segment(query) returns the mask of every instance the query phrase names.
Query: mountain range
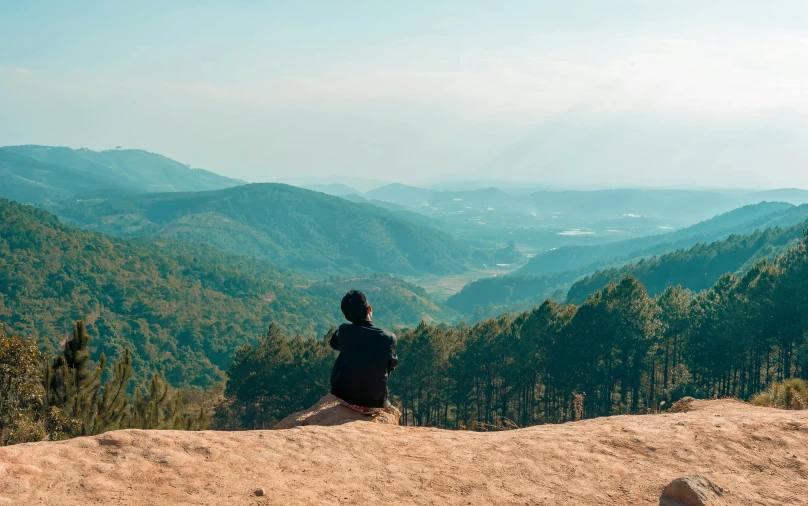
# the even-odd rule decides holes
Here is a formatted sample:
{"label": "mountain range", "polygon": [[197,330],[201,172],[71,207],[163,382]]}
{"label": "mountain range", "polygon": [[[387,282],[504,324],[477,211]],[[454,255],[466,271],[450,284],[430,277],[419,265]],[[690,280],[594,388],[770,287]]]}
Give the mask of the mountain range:
{"label": "mountain range", "polygon": [[729,273],[741,276],[754,267],[756,263],[764,260],[771,261],[802,240],[805,223],[785,228],[778,227],[757,231],[748,235],[733,235],[726,239],[709,244],[701,243],[687,250],[679,250],[663,255],[623,266],[600,270],[574,283],[568,292],[567,301],[576,304],[581,304],[595,291],[601,289],[609,283],[618,281],[627,276],[633,276],[643,284],[651,296],[657,296],[670,286],[678,286],[696,292],[708,289],[714,285],[722,275]]}
{"label": "mountain range", "polygon": [[[466,315],[483,309],[477,316],[493,316],[512,310],[528,308],[541,302],[548,297],[563,301],[567,299],[566,292],[578,280],[592,274],[586,282],[580,281],[570,293],[570,301],[580,303],[586,296],[612,280],[634,272],[632,265],[653,265],[659,256],[666,261],[673,257],[663,256],[674,252],[691,251],[693,255],[718,256],[728,248],[736,251],[733,261],[713,264],[712,270],[701,271],[700,283],[690,282],[684,276],[692,274],[684,268],[679,275],[653,280],[655,289],[672,284],[683,284],[686,288],[699,289],[711,286],[720,274],[742,270],[757,259],[770,258],[783,250],[798,233],[808,218],[808,205],[795,206],[787,203],[766,202],[737,209],[684,229],[670,233],[595,246],[560,248],[532,258],[526,265],[512,274],[473,281],[447,300],[446,305]],[[738,237],[755,237],[750,246],[738,247]],[[781,232],[759,235],[767,230],[778,230]]]}
{"label": "mountain range", "polygon": [[195,169],[161,155],[142,150],[130,149],[118,149],[102,151],[33,145],[0,147],[0,176],[4,181],[0,196],[26,203],[37,204],[56,201],[79,196],[92,196],[96,192],[125,193],[214,190],[244,184],[241,180],[229,178],[201,169]]}
{"label": "mountain range", "polygon": [[783,202],[762,202],[758,204],[749,205],[718,215],[710,219],[676,231],[593,246],[567,246],[541,253],[535,256],[515,274],[541,274],[571,270],[601,262],[618,263],[632,258],[645,257],[669,252],[677,249],[690,247],[700,242],[712,242],[736,233],[745,234],[779,225],[791,225],[802,221],[808,213],[808,206],[796,206]]}
{"label": "mountain range", "polygon": [[319,274],[367,275],[376,272],[413,275],[421,273],[450,274],[465,271],[469,252],[455,242],[450,235],[399,216],[393,212],[374,206],[355,203],[336,197],[283,184],[265,183],[239,186],[216,191],[145,194],[118,199],[72,200],[48,207],[71,224],[107,234],[123,236],[157,235],[208,244],[228,252],[269,260],[275,263]]}
{"label": "mountain range", "polygon": [[[623,189],[580,191],[531,190],[507,191],[492,186],[459,190],[422,188],[392,183],[362,192],[344,183],[307,184],[307,189],[280,184],[246,184],[145,151],[117,149],[104,151],[28,145],[0,147],[0,176],[5,178],[0,195],[25,203],[36,204],[58,215],[66,224],[114,236],[137,238],[137,244],[179,244],[184,252],[194,244],[212,246],[229,254],[268,262],[263,268],[296,276],[295,286],[311,286],[311,277],[320,279],[321,294],[328,292],[325,277],[337,275],[360,280],[376,272],[408,276],[452,276],[476,268],[490,268],[492,264],[513,265],[531,259],[513,274],[471,282],[446,302],[449,308],[437,305],[412,285],[402,289],[419,308],[408,315],[471,314],[479,307],[488,307],[489,312],[529,305],[549,296],[561,300],[574,281],[598,271],[608,272],[645,259],[724,240],[733,234],[748,234],[778,226],[787,228],[808,219],[808,205],[794,206],[808,200],[808,192],[796,189],[745,191]],[[707,214],[713,217],[679,229]]]}
{"label": "mountain range", "polygon": [[441,190],[421,188],[395,183],[371,190],[362,195],[367,199],[394,203],[405,207],[420,208],[432,208],[444,206],[464,206],[471,209],[491,207],[523,212],[527,214],[557,216],[571,215],[582,218],[612,219],[622,217],[645,217],[671,221],[680,224],[691,224],[708,219],[716,215],[739,207],[764,201],[778,201],[796,204],[808,203],[808,191],[796,189],[784,189],[763,191],[723,190],[682,190],[633,188],[594,190],[539,190],[528,193],[509,191],[493,187],[470,190]]}
{"label": "mountain range", "polygon": [[454,318],[452,312],[430,300],[423,289],[388,275],[369,278],[332,278],[315,282],[296,272],[263,260],[229,254],[203,244],[188,243],[164,237],[116,238],[67,226],[53,215],[35,207],[0,199],[0,320],[8,324],[9,332],[29,336],[51,353],[58,348],[75,321],[83,318],[94,337],[92,351],[95,360],[103,352],[109,357],[121,356],[125,347],[131,350],[139,377],[147,378],[149,372],[160,372],[176,386],[207,386],[221,380],[236,348],[256,339],[270,322],[278,322],[297,335],[320,336],[343,320],[338,301],[349,288],[365,289],[373,302],[375,319],[384,327],[412,326],[421,321],[445,321]]}

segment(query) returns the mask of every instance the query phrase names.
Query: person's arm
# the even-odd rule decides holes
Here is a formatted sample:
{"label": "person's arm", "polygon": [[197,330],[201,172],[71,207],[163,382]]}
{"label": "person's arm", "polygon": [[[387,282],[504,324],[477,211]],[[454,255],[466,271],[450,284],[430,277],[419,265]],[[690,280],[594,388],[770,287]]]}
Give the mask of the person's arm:
{"label": "person's arm", "polygon": [[397,345],[397,341],[395,337],[396,336],[392,336],[390,345],[390,349],[388,359],[388,374],[390,374],[396,367],[398,363],[397,350],[396,351]]}
{"label": "person's arm", "polygon": [[335,350],[340,351],[340,346],[338,333],[339,329],[335,330],[330,339],[330,344],[331,348]]}

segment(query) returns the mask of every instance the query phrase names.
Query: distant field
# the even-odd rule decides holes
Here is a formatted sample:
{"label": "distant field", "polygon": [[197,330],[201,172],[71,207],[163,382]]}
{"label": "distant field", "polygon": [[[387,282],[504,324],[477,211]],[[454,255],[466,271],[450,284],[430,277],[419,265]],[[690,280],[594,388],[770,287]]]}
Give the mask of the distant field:
{"label": "distant field", "polygon": [[470,282],[478,279],[507,274],[519,268],[514,266],[513,268],[493,269],[475,269],[459,274],[447,276],[433,276],[415,277],[405,278],[409,281],[422,287],[433,297],[438,301],[442,302],[461,290],[464,286]]}

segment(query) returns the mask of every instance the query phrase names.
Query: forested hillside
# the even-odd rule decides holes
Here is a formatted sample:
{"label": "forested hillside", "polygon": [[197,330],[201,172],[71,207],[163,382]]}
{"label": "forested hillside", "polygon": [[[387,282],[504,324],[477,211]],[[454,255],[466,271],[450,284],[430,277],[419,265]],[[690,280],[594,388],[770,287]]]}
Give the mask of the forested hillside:
{"label": "forested hillside", "polygon": [[[97,178],[99,182],[110,181],[118,187],[131,188],[147,192],[216,190],[245,183],[242,181],[226,177],[201,169],[193,169],[186,165],[159,154],[137,149],[113,149],[99,152],[87,149],[73,149],[62,147],[26,145],[1,147],[0,152],[12,153],[30,160],[47,163],[65,172],[79,171],[85,175]],[[51,186],[58,174],[51,175],[28,171],[33,183]],[[78,193],[77,189],[68,184],[63,190]]]}
{"label": "forested hillside", "polygon": [[469,283],[445,302],[447,306],[471,317],[472,321],[476,322],[483,319],[497,316],[517,310],[523,310],[541,304],[545,299],[550,298],[561,301],[566,300],[566,293],[573,280],[585,273],[579,272],[562,272],[558,273],[539,275],[507,275],[484,278]]}
{"label": "forested hillside", "polygon": [[0,188],[0,197],[11,199],[20,202],[32,204],[58,201],[78,194],[85,195],[101,190],[110,189],[122,190],[120,183],[103,175],[95,175],[79,170],[44,162],[26,157],[5,148],[0,148],[0,177],[2,181]]}
{"label": "forested hillside", "polygon": [[[808,274],[808,255],[804,240],[772,262],[761,260],[740,276],[726,274],[709,290],[697,294],[679,287],[669,287],[653,298],[636,278],[629,276],[592,293],[580,306],[548,301],[530,311],[487,320],[471,327],[421,324],[398,335],[399,366],[391,375],[390,392],[403,413],[403,424],[486,430],[615,414],[638,413],[664,409],[685,395],[705,398],[730,396],[747,399],[775,381],[808,375],[808,292],[804,289]],[[228,427],[271,427],[278,417],[313,403],[328,388],[325,373],[334,356],[323,341],[286,340],[280,328],[272,327],[256,347],[243,348],[229,370],[228,398],[219,411],[219,422]],[[273,391],[289,392],[281,398],[267,393],[269,384]],[[243,381],[247,374],[254,375],[251,384]],[[307,374],[292,374],[299,369]]]}
{"label": "forested hillside", "polygon": [[[756,230],[764,230],[774,227],[791,227],[808,219],[808,205],[794,206],[784,203],[763,203],[738,209],[673,233],[624,241],[597,246],[564,247],[534,257],[526,266],[512,274],[471,282],[447,301],[447,305],[461,312],[474,315],[473,321],[514,311],[526,310],[549,297],[559,300],[565,300],[558,291],[566,292],[582,277],[592,274],[593,283],[576,287],[573,301],[580,302],[590,293],[604,286],[607,281],[600,276],[616,279],[633,272],[627,264],[678,250],[689,249],[700,242],[712,243],[736,234],[754,234]],[[717,272],[703,272],[701,287],[708,287],[723,273],[721,264],[716,264]],[[764,256],[771,258],[782,245],[772,244],[772,251],[761,251],[757,256],[753,254],[745,260],[751,261]],[[657,288],[664,289],[666,280],[662,280],[651,292],[658,293]],[[737,265],[730,271],[743,270],[744,265]],[[780,236],[763,236],[762,241]],[[668,280],[674,284],[681,282],[677,278]],[[697,286],[685,283],[690,289]]]}
{"label": "forested hillside", "polygon": [[797,225],[786,229],[774,228],[756,232],[750,235],[734,235],[725,240],[707,244],[699,244],[687,250],[680,250],[664,255],[621,267],[602,270],[574,283],[568,294],[568,300],[573,303],[581,303],[592,293],[612,281],[631,275],[643,283],[652,295],[656,295],[664,291],[668,286],[677,285],[696,292],[709,288],[724,274],[729,273],[742,274],[751,268],[753,264],[762,259],[772,260],[776,256],[795,244],[802,236],[803,225]]}
{"label": "forested hillside", "polygon": [[337,197],[281,184],[253,184],[211,192],[166,193],[99,201],[71,201],[54,207],[57,213],[73,224],[104,233],[123,236],[158,235],[207,244],[238,254],[266,259],[275,263],[320,274],[364,275],[377,272],[411,275],[421,273],[449,274],[465,271],[469,253],[448,235],[375,206],[353,203]]}
{"label": "forested hillside", "polygon": [[207,386],[221,379],[236,347],[256,339],[272,321],[281,323],[298,335],[317,336],[343,321],[338,304],[342,293],[353,287],[370,288],[377,320],[384,326],[413,325],[422,319],[445,319],[444,309],[431,302],[420,289],[389,276],[347,280],[333,279],[317,284],[285,268],[263,261],[226,254],[211,247],[158,238],[117,239],[63,225],[55,216],[36,208],[0,199],[0,321],[7,321],[10,333],[32,338],[47,350],[55,351],[78,319],[84,319],[93,338],[92,356],[119,357],[125,348],[130,348],[137,377],[144,381],[150,372],[160,371],[175,386]]}
{"label": "forested hillside", "polygon": [[[206,387],[228,377],[226,396],[216,411],[215,422],[221,428],[269,427],[281,416],[312,403],[327,390],[327,374],[335,354],[319,336],[341,320],[336,302],[349,286],[367,290],[379,324],[399,328],[399,367],[391,377],[390,390],[407,424],[487,430],[619,413],[639,413],[663,408],[683,395],[748,397],[761,391],[771,382],[808,374],[808,301],[804,287],[808,274],[808,256],[798,228],[768,230],[672,254],[687,259],[680,270],[691,273],[694,264],[707,272],[718,272],[735,261],[740,275],[723,274],[711,289],[698,293],[678,287],[651,288],[651,295],[637,278],[628,275],[594,291],[579,305],[546,301],[537,308],[468,326],[414,322],[445,319],[449,315],[419,288],[382,274],[371,279],[328,279],[317,283],[261,260],[228,255],[210,247],[157,237],[117,239],[63,225],[52,215],[36,208],[2,200],[0,211],[0,319],[10,322],[8,334],[30,336],[55,355],[77,318],[86,317],[90,358],[101,361],[102,354],[122,369],[129,349],[134,376],[141,386],[154,371],[163,374],[173,385]],[[772,262],[761,258],[782,251]]]}
{"label": "forested hillside", "polygon": [[700,242],[711,242],[728,237],[729,235],[751,233],[758,229],[770,228],[776,226],[789,226],[808,220],[808,205],[798,207],[784,202],[762,202],[757,204],[741,207],[688,227],[669,233],[620,241],[594,246],[567,246],[538,254],[515,274],[543,274],[567,271],[605,262],[617,262],[629,260],[642,256],[649,256],[662,254],[682,248],[688,248]]}
{"label": "forested hillside", "polygon": [[324,193],[335,196],[350,196],[359,197],[363,200],[361,197],[362,193],[354,188],[344,184],[308,184],[304,185],[294,185],[309,190]]}

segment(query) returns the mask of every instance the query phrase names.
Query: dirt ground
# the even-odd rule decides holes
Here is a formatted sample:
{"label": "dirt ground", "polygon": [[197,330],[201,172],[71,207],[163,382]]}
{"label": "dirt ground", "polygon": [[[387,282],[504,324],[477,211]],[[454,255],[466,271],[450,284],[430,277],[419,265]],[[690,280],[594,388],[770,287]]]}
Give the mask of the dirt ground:
{"label": "dirt ground", "polygon": [[[393,426],[358,421],[332,427],[308,426],[284,430],[237,432],[120,431],[61,442],[34,443],[0,448],[0,504],[57,504],[66,506],[92,504],[160,505],[165,504],[240,504],[283,505],[295,504],[580,505],[658,504],[661,489],[674,478],[688,474],[703,474],[725,490],[727,504],[808,504],[808,411],[785,411],[756,407],[730,400],[693,402],[694,411],[673,414],[613,417],[494,433],[479,433]],[[256,489],[264,489],[265,496],[255,496]]]}

